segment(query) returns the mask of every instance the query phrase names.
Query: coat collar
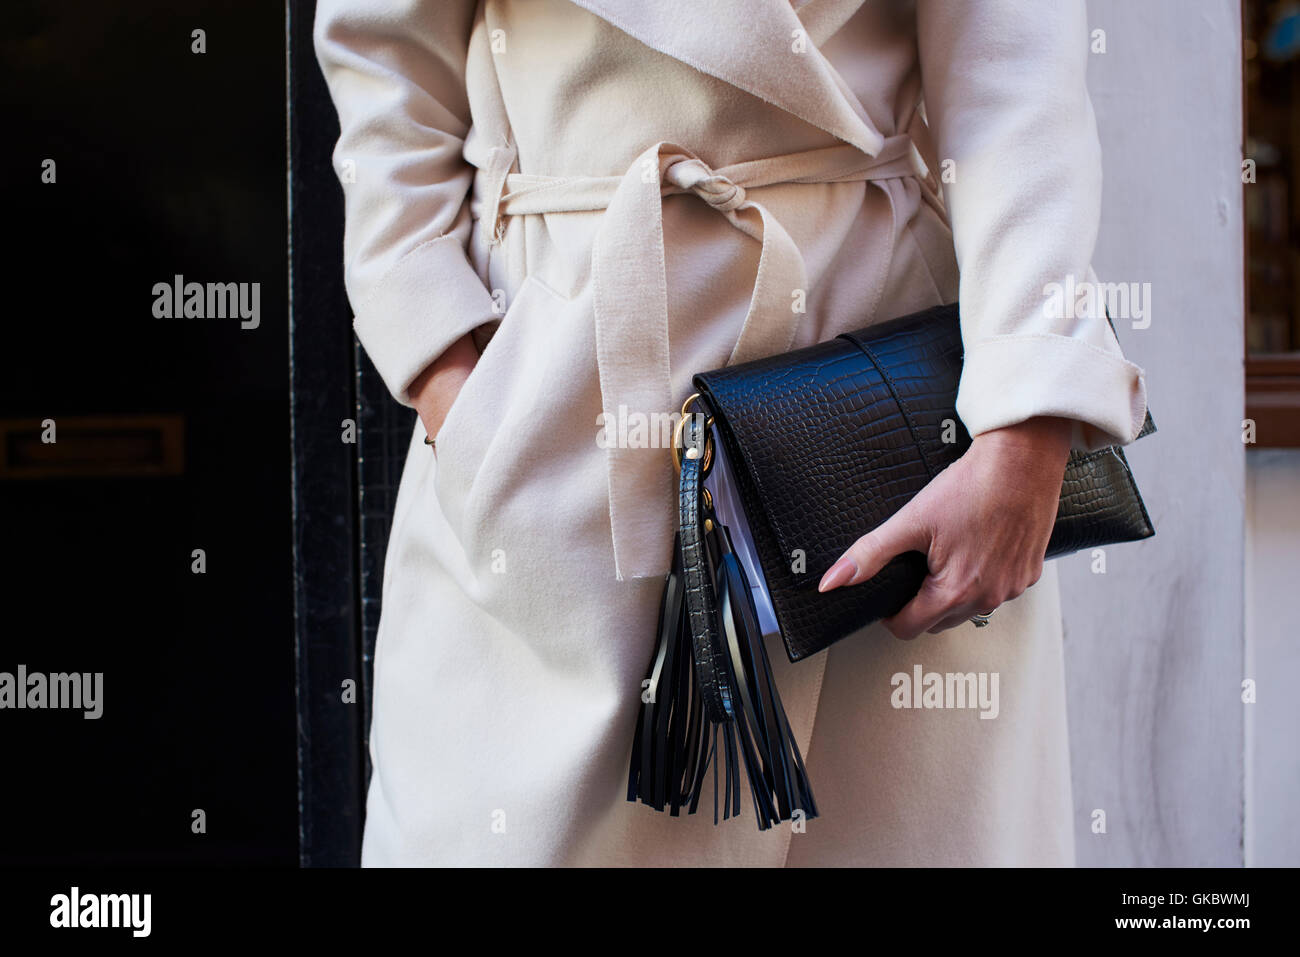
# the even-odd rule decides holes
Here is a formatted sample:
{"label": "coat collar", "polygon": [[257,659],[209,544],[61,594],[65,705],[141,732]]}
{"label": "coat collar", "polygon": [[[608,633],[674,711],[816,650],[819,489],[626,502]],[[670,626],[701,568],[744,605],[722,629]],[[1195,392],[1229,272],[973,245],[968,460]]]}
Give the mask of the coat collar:
{"label": "coat collar", "polygon": [[[667,3],[642,0],[572,0],[644,44],[760,98],[828,132],[875,157],[885,140],[818,47],[831,24],[841,24],[862,0],[806,0],[797,12],[790,0],[710,0],[706,3]],[[808,36],[803,52],[793,51],[797,30]]]}

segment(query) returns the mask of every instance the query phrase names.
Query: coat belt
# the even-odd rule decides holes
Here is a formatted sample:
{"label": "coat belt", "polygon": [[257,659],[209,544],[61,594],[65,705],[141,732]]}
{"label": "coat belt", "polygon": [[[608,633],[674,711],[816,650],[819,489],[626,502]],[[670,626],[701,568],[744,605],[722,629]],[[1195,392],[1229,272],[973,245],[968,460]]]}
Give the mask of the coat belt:
{"label": "coat belt", "polygon": [[[794,308],[796,290],[808,291],[802,254],[781,224],[750,192],[775,184],[852,182],[916,176],[934,192],[934,179],[909,135],[890,136],[875,157],[847,144],[749,161],[712,169],[689,150],[663,141],[646,149],[621,176],[545,176],[507,173],[514,160],[513,147],[496,147],[484,173],[481,235],[500,238],[499,216],[605,210],[593,244],[592,265],[597,361],[604,412],[616,420],[621,406],[631,413],[672,414],[680,408],[681,398],[673,395],[669,357],[669,324],[662,213],[663,197],[693,193],[762,247],[749,308],[728,365],[789,350],[802,314]],[[669,566],[675,516],[672,460],[668,449],[611,448],[607,449],[607,478],[616,576],[619,580],[665,574]]]}

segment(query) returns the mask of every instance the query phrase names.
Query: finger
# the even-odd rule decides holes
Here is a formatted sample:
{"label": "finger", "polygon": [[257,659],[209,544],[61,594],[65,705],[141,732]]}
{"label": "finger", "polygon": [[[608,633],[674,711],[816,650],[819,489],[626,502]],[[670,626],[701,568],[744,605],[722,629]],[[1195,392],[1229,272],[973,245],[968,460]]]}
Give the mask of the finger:
{"label": "finger", "polygon": [[955,610],[946,618],[929,629],[929,633],[936,634],[972,621],[973,616],[981,616],[986,618],[994,613],[1000,605],[986,601],[982,603],[976,602],[963,604]]}
{"label": "finger", "polygon": [[970,621],[971,617],[977,613],[973,605],[962,607],[957,611],[947,616],[939,622],[928,629],[928,633],[937,634],[961,625]]}
{"label": "finger", "polygon": [[928,576],[917,595],[901,610],[893,616],[882,620],[882,624],[899,639],[910,640],[954,614],[953,608],[957,607],[955,598],[943,589],[934,576]]}
{"label": "finger", "polygon": [[819,592],[826,592],[842,586],[857,584],[876,576],[893,557],[908,551],[928,552],[929,538],[911,506],[906,506],[888,520],[853,543],[825,574],[819,585]]}

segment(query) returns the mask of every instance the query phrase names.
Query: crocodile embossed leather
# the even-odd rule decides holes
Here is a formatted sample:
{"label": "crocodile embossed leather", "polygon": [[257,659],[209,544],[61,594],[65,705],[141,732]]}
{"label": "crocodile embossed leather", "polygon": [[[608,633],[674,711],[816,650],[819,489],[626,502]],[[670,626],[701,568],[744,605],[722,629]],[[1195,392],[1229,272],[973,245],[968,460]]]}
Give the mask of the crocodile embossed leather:
{"label": "crocodile embossed leather", "polygon": [[[927,572],[926,557],[916,551],[900,556],[869,581],[823,594],[817,592],[818,576],[855,540],[888,519],[971,444],[954,408],[963,355],[957,306],[952,304],[893,320],[798,351],[696,375],[695,381],[731,462],[789,658],[800,661],[872,622],[896,613],[916,594]],[[1072,453],[1066,468],[1056,521],[1046,557],[1150,537],[1154,530],[1121,448]],[[804,572],[791,571],[796,549],[805,555]],[[1156,430],[1149,413],[1139,437]]]}

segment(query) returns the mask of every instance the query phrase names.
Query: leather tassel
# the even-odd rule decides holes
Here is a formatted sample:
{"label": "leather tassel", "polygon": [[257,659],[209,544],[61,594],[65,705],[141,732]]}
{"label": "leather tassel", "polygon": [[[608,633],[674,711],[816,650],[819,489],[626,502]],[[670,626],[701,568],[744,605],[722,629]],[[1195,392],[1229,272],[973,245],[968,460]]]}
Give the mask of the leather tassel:
{"label": "leather tassel", "polygon": [[807,821],[818,814],[802,757],[790,726],[775,682],[748,580],[733,548],[728,529],[715,521],[710,543],[716,551],[716,592],[720,631],[729,651],[735,706],[735,732],[743,757],[759,828],[764,829],[791,818],[799,810]]}
{"label": "leather tassel", "polygon": [[683,807],[695,814],[712,764],[714,823],[741,814],[741,768],[747,778],[758,828],[763,831],[801,811],[807,820],[818,816],[805,767],[778,694],[747,578],[732,548],[729,532],[710,515],[712,530],[706,537],[716,596],[719,633],[727,645],[733,712],[731,720],[715,722],[706,719],[696,679],[686,607],[679,541],[674,543],[674,565],[666,579],[660,605],[657,646],[643,694],[629,770],[628,798],[677,815]]}
{"label": "leather tassel", "polygon": [[738,815],[741,807],[740,754],[734,722],[710,722],[704,715],[703,700],[697,684],[688,615],[685,607],[679,542],[674,543],[674,566],[667,577],[661,598],[656,649],[649,676],[645,682],[629,771],[628,800],[641,802],[677,817],[683,808],[695,814],[705,790],[709,766],[713,766],[714,823]]}
{"label": "leather tassel", "polygon": [[679,543],[674,541],[674,565],[666,579],[660,605],[657,644],[650,674],[644,684],[629,774],[628,801],[641,801],[662,812],[666,808],[676,817],[684,806],[693,814],[710,757],[708,745],[709,723],[703,719],[701,698],[696,689],[690,632],[684,600],[684,584]]}

